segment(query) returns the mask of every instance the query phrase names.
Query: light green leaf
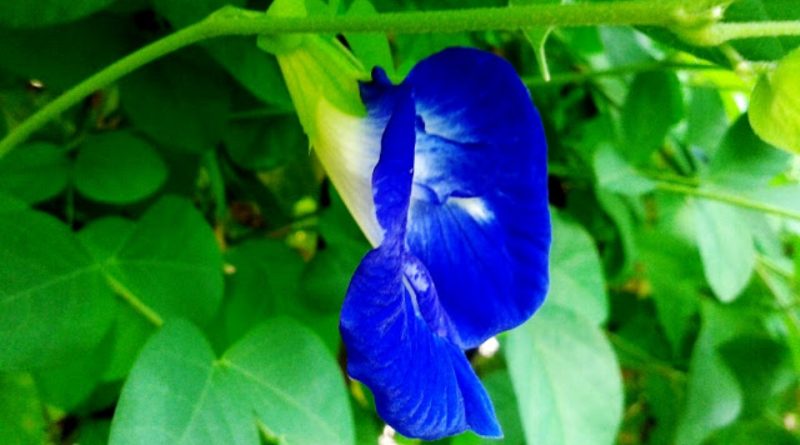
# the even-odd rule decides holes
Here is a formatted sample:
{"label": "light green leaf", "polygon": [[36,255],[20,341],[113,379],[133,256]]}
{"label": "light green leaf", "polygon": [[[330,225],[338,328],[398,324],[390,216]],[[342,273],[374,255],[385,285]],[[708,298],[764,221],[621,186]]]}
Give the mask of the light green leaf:
{"label": "light green leaf", "polygon": [[651,71],[641,73],[636,76],[627,94],[622,115],[622,127],[625,135],[624,144],[621,148],[623,156],[635,164],[640,164],[646,162],[655,149],[661,147],[671,127],[679,121],[683,115],[683,101],[679,82],[675,74],[670,71]]}
{"label": "light green leaf", "polygon": [[148,445],[153,443],[258,445],[258,430],[286,445],[322,444],[353,445],[353,424],[344,384],[335,361],[317,338],[302,326],[290,320],[274,319],[253,330],[218,360],[201,332],[187,322],[177,321],[168,323],[145,346],[122,392],[112,425],[110,445]]}
{"label": "light green leaf", "polygon": [[521,417],[527,443],[541,445],[607,445],[613,443],[622,418],[623,394],[620,373],[613,350],[599,329],[580,316],[557,306],[546,303],[540,312],[524,325],[508,334],[504,348],[510,376],[516,393]]}
{"label": "light green leaf", "polygon": [[0,437],[5,445],[41,445],[46,443],[46,426],[43,415],[44,411],[38,397],[35,384],[32,378],[26,374],[6,374],[0,373]]}
{"label": "light green leaf", "polygon": [[622,194],[636,196],[653,191],[655,188],[655,182],[643,176],[635,169],[608,143],[601,143],[594,153],[594,165],[595,173],[599,186],[609,191]]}
{"label": "light green leaf", "polygon": [[336,362],[320,340],[307,329],[297,323],[287,319],[275,319],[255,329],[223,355],[222,365],[236,382],[239,398],[249,402],[261,427],[274,436],[282,439],[287,445],[351,445],[354,441],[353,421],[342,377]]}
{"label": "light green leaf", "polygon": [[741,210],[731,206],[713,201],[700,199],[694,202],[696,227],[695,233],[706,277],[716,296],[723,302],[730,302],[740,294],[749,281],[754,269],[756,255],[752,233],[746,221],[746,214]]}
{"label": "light green leaf", "polygon": [[800,75],[800,47],[783,58],[774,71],[763,76],[758,82],[752,94],[748,116],[754,131],[765,141],[775,146],[796,154],[800,154],[800,84],[797,80]]}
{"label": "light green leaf", "polygon": [[28,203],[36,203],[47,200],[61,193],[67,185],[70,166],[64,150],[50,143],[37,142],[18,147],[0,160],[0,191],[7,193]]}
{"label": "light green leaf", "polygon": [[127,132],[114,132],[94,136],[88,139],[81,148],[75,161],[74,174],[75,185],[79,192],[95,201],[120,204],[135,202],[151,195],[161,187],[167,178],[167,167],[157,151],[145,141]]}
{"label": "light green leaf", "polygon": [[575,221],[562,216],[557,212],[552,212],[553,242],[551,249],[551,281],[549,293],[545,304],[558,306],[576,313],[596,325],[603,323],[608,315],[608,304],[602,267],[593,240],[583,227]]}
{"label": "light green leaf", "polygon": [[[386,34],[376,33],[348,33],[345,36],[353,53],[362,63],[367,70],[371,70],[374,67],[380,67],[384,69],[391,78],[394,72],[394,64],[389,42]],[[346,15],[349,16],[372,16],[378,13],[375,8],[369,0],[355,0],[351,5]]]}
{"label": "light green leaf", "polygon": [[85,351],[98,344],[113,319],[113,297],[104,280],[100,269],[85,249],[65,225],[50,216],[36,212],[19,212],[12,218],[0,218],[0,283],[0,356],[0,369],[30,369],[44,367],[61,361],[80,351]]}
{"label": "light green leaf", "polygon": [[689,145],[703,149],[707,155],[713,155],[728,128],[728,121],[720,93],[716,88],[699,88],[691,88],[691,95],[688,102],[687,113],[687,128],[686,141]]}
{"label": "light green leaf", "polygon": [[109,443],[113,445],[146,445],[164,443],[178,445],[199,444],[254,445],[258,443],[257,431],[248,408],[232,391],[233,387],[225,375],[221,373],[213,351],[201,332],[187,322],[175,321],[165,325],[147,344],[141,353],[124,387],[117,406],[112,424]]}
{"label": "light green leaf", "polygon": [[36,1],[6,1],[0,2],[0,25],[12,27],[38,27],[71,21],[98,11],[111,4],[114,0],[82,0],[78,1],[62,0],[38,0]]}

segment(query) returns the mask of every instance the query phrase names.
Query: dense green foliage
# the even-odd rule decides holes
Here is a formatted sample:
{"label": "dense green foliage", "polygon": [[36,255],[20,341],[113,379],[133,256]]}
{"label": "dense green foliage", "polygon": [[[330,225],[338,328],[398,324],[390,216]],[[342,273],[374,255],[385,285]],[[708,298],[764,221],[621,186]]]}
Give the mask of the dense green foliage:
{"label": "dense green foliage", "polygon": [[[0,159],[0,444],[269,444],[347,445],[376,444],[384,429],[365,387],[343,375],[344,352],[337,329],[338,311],[352,273],[369,246],[323,174],[302,131],[275,60],[257,47],[254,36],[212,39],[159,60],[98,91]],[[503,442],[491,442],[466,433],[438,444],[581,445],[703,445],[800,444],[800,158],[800,114],[798,37],[763,37],[706,47],[692,46],[662,28],[597,27],[411,35],[347,34],[342,36],[365,66],[383,65],[399,79],[420,59],[450,45],[473,46],[494,51],[512,62],[530,89],[548,132],[554,236],[549,301],[527,324],[501,336],[497,355],[476,353],[472,361],[492,397],[505,432]],[[0,137],[69,87],[129,52],[200,19],[227,3],[265,11],[268,1],[222,0],[5,0],[0,3]],[[370,15],[380,12],[506,5],[504,0],[333,0],[317,14]],[[737,0],[725,12],[725,21],[800,20],[800,3],[794,0]]]}

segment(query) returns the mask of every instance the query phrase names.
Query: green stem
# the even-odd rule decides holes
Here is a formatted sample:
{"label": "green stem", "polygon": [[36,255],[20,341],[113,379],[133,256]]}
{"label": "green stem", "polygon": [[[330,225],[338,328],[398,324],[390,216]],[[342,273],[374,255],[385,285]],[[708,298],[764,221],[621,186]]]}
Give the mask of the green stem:
{"label": "green stem", "polygon": [[766,204],[731,194],[683,185],[660,181],[656,181],[656,188],[661,191],[703,198],[725,203],[744,208],[756,210],[761,212],[792,219],[800,221],[800,213],[789,210],[779,207]]}
{"label": "green stem", "polygon": [[213,195],[215,208],[214,214],[215,216],[215,223],[219,224],[223,222],[227,213],[227,202],[225,194],[225,185],[219,164],[217,154],[215,150],[208,150],[203,156],[203,164],[209,179],[211,191]]}
{"label": "green stem", "polygon": [[719,23],[711,26],[709,34],[712,38],[708,45],[717,45],[732,40],[747,39],[769,37],[794,36],[800,36],[800,20],[793,21],[774,21],[731,23]]}
{"label": "green stem", "polygon": [[627,65],[605,70],[592,71],[573,73],[568,73],[552,75],[549,81],[546,81],[540,77],[536,76],[528,76],[523,78],[523,82],[530,87],[546,85],[555,85],[586,82],[599,77],[611,77],[655,71],[666,70],[684,71],[685,70],[726,70],[726,68],[710,64],[684,63],[674,63],[673,62],[652,62]]}
{"label": "green stem", "polygon": [[675,15],[682,2],[672,1],[653,2],[649,0],[635,0],[610,3],[545,4],[511,7],[480,8],[446,11],[425,11],[388,13],[369,16],[353,16],[275,17],[259,12],[232,7],[224,7],[201,21],[154,42],[124,57],[75,86],[39,110],[8,134],[0,143],[0,158],[48,122],[92,93],[114,82],[135,69],[177,50],[203,40],[226,35],[251,35],[297,33],[387,32],[392,33],[449,33],[485,30],[514,30],[537,26],[553,26],[566,27],[600,25],[640,25],[669,26],[676,25]]}
{"label": "green stem", "polygon": [[106,274],[106,279],[111,288],[128,304],[138,313],[156,327],[161,327],[164,322],[160,315],[134,295],[125,285],[109,274]]}

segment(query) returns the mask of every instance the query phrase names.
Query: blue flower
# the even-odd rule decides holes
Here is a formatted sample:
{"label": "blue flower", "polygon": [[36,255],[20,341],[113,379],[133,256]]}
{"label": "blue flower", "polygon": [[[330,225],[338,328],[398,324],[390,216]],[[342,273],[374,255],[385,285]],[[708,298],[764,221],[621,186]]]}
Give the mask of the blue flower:
{"label": "blue flower", "polygon": [[360,90],[367,114],[362,119],[365,136],[352,144],[370,143],[374,146],[354,150],[361,157],[351,165],[375,165],[369,176],[371,187],[361,192],[371,194],[375,222],[368,223],[375,248],[364,257],[352,280],[342,309],[340,328],[348,353],[348,373],[371,388],[379,414],[387,423],[406,436],[434,439],[470,430],[487,437],[502,436],[490,399],[463,353],[497,334],[525,322],[541,304],[547,291],[550,232],[546,180],[546,145],[540,119],[525,88],[511,66],[499,57],[476,49],[452,48],[420,61],[400,85],[393,85],[379,68]]}
{"label": "blue flower", "polygon": [[[484,437],[502,436],[490,399],[463,353],[503,331],[524,323],[543,302],[547,289],[550,224],[547,200],[546,145],[540,119],[526,89],[511,66],[501,58],[480,50],[461,48],[448,49],[419,62],[400,85],[394,85],[380,68],[371,75],[336,40],[317,35],[261,36],[260,46],[276,56],[301,122],[323,167],[374,249],[367,254],[354,274],[341,313],[340,329],[348,352],[348,373],[371,388],[379,415],[402,435],[432,440],[470,429]],[[286,16],[306,16],[304,2],[276,0],[267,13]]]}

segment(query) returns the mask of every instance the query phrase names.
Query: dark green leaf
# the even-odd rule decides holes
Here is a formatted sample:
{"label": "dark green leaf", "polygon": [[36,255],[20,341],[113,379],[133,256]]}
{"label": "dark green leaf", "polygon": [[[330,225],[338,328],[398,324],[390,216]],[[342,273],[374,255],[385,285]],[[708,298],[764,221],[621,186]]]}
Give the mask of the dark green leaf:
{"label": "dark green leaf", "polygon": [[82,0],[78,1],[60,0],[38,0],[34,2],[22,1],[8,1],[0,2],[0,25],[15,27],[33,27],[44,26],[71,21],[100,10],[110,4],[115,0]]}
{"label": "dark green leaf", "polygon": [[295,116],[290,115],[259,119],[250,119],[231,123],[224,136],[225,146],[232,159],[241,167],[254,170],[269,170],[283,165],[300,156],[308,156],[308,140],[303,131],[298,120]]}
{"label": "dark green leaf", "polygon": [[741,412],[743,404],[743,393],[734,375],[718,353],[718,348],[735,337],[742,329],[753,324],[753,317],[746,316],[746,312],[723,308],[707,301],[702,307],[703,326],[693,352],[687,389],[687,400],[678,426],[675,444],[680,445],[699,445],[715,430],[731,424]]}
{"label": "dark green leaf", "polygon": [[148,143],[126,132],[113,132],[90,137],[84,144],[78,154],[75,164],[74,179],[76,188],[86,196],[97,201],[120,204],[138,201],[154,193],[163,184],[167,177],[167,167],[156,150]]}
{"label": "dark green leaf", "polygon": [[197,322],[206,322],[215,314],[222,297],[223,290],[222,261],[221,254],[211,229],[194,207],[187,201],[174,197],[165,197],[152,206],[142,217],[133,231],[121,243],[118,235],[106,229],[102,234],[94,234],[95,244],[107,246],[118,245],[117,249],[105,264],[105,271],[111,279],[163,317],[185,317]]}
{"label": "dark green leaf", "polygon": [[198,153],[211,148],[220,141],[227,124],[230,106],[229,85],[224,74],[218,71],[196,51],[163,59],[124,78],[120,85],[121,104],[134,125],[164,145]]}
{"label": "dark green leaf", "polygon": [[[34,30],[5,29],[0,26],[0,67],[26,79],[39,79],[47,88],[64,89],[71,87],[115,60],[133,50],[136,46],[130,22],[115,16],[99,15],[70,24]],[[10,4],[29,5],[38,5],[39,2],[17,1],[3,1],[0,10]],[[62,1],[66,4],[77,3],[72,1]],[[0,11],[0,23],[4,14]]]}
{"label": "dark green leaf", "polygon": [[39,368],[64,360],[79,351],[85,351],[98,344],[113,319],[114,298],[107,286],[99,267],[66,226],[52,217],[36,212],[22,212],[0,220],[0,289],[0,353],[0,369],[26,369]]}
{"label": "dark green leaf", "polygon": [[671,127],[679,121],[683,114],[683,104],[679,81],[674,73],[670,71],[651,71],[637,74],[628,92],[622,115],[622,125],[625,137],[624,145],[620,148],[624,157],[637,164],[643,163],[648,160],[651,153],[662,145]]}
{"label": "dark green leaf", "polygon": [[522,424],[528,443],[543,445],[592,444],[608,444],[613,442],[622,418],[623,397],[620,374],[614,353],[601,331],[583,317],[554,305],[545,305],[542,310],[523,326],[509,333],[504,348],[511,378],[517,397]]}
{"label": "dark green leaf", "polygon": [[800,444],[800,440],[797,436],[786,429],[765,420],[760,421],[738,422],[730,427],[716,433],[702,445],[752,445],[756,444],[773,445],[796,445]]}
{"label": "dark green leaf", "polygon": [[41,445],[46,443],[46,426],[43,414],[43,408],[39,400],[33,379],[28,374],[8,374],[0,373],[0,436],[6,445]]}
{"label": "dark green leaf", "polygon": [[288,312],[287,306],[296,298],[300,275],[304,266],[301,257],[283,242],[275,240],[262,239],[243,243],[229,250],[226,254],[226,262],[233,267],[233,273],[228,276],[226,286],[226,298],[223,308],[225,331],[229,340],[236,340],[256,325],[269,317]]}
{"label": "dark green leaf", "polygon": [[10,194],[28,203],[36,203],[47,200],[61,193],[64,189],[68,182],[70,166],[64,150],[54,145],[46,143],[32,143],[18,147],[8,155],[0,159],[0,191]]}

